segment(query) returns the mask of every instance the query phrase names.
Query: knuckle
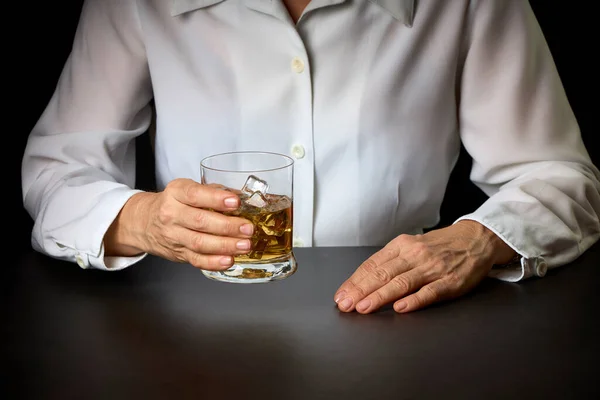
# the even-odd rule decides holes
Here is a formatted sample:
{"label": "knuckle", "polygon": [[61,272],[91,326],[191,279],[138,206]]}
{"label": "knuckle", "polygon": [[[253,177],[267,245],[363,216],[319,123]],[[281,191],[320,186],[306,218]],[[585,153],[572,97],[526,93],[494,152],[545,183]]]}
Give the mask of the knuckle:
{"label": "knuckle", "polygon": [[441,274],[445,269],[446,264],[444,260],[438,257],[434,257],[431,261],[431,269],[432,269],[439,274]]}
{"label": "knuckle", "polygon": [[351,283],[348,288],[348,292],[350,295],[349,297],[357,298],[361,298],[365,297],[367,293],[365,289],[359,285],[352,283]]}
{"label": "knuckle", "polygon": [[188,183],[188,179],[182,178],[176,178],[167,183],[165,187],[164,191],[170,194],[174,192],[176,192],[186,188],[186,187],[190,186]]}
{"label": "knuckle", "polygon": [[396,240],[400,242],[405,242],[409,240],[410,239],[410,235],[404,233],[397,236]]}
{"label": "knuckle", "polygon": [[388,245],[381,250],[381,254],[385,260],[389,260],[398,257],[399,253],[398,248],[397,246],[390,246]]}
{"label": "knuckle", "polygon": [[160,205],[158,212],[158,219],[161,224],[166,225],[170,224],[174,219],[175,215],[175,212],[173,207],[170,203],[166,202],[165,202]]}
{"label": "knuckle", "polygon": [[[424,297],[432,301],[436,301],[439,300],[440,296],[438,292],[433,288],[429,285],[424,287],[423,288],[423,297]],[[419,299],[422,303],[421,297],[420,296]]]}
{"label": "knuckle", "polygon": [[236,249],[235,244],[226,240],[220,240],[218,245],[217,247],[219,254],[230,254],[235,253]]}
{"label": "knuckle", "polygon": [[423,242],[419,241],[413,244],[414,248],[419,254],[423,254],[427,253],[429,249],[428,245]]}
{"label": "knuckle", "polygon": [[390,243],[391,245],[403,247],[406,242],[407,238],[406,240],[407,235],[405,234],[400,234],[400,235],[394,238]]}
{"label": "knuckle", "polygon": [[397,290],[403,293],[408,293],[411,289],[411,285],[408,279],[401,275],[395,277],[389,282],[394,285]]}
{"label": "knuckle", "polygon": [[172,180],[166,184],[164,191],[166,192],[170,192],[174,190],[178,187],[180,183],[179,179],[174,179],[176,180]]}
{"label": "knuckle", "polygon": [[195,214],[194,219],[194,224],[197,229],[203,230],[207,229],[209,225],[208,219],[208,213],[207,213],[203,211],[199,211]]}
{"label": "knuckle", "polygon": [[233,223],[231,219],[229,218],[224,218],[223,222],[222,223],[222,232],[223,234],[234,235],[238,233],[237,225]]}
{"label": "knuckle", "polygon": [[392,278],[391,274],[390,273],[387,269],[383,268],[377,268],[373,270],[373,275],[377,281],[378,281],[382,283],[388,283]]}
{"label": "knuckle", "polygon": [[377,265],[376,262],[371,259],[367,259],[363,264],[363,266],[364,270],[368,273],[370,273],[377,269]]}
{"label": "knuckle", "polygon": [[183,186],[182,191],[184,198],[188,200],[189,201],[193,201],[196,197],[196,189],[195,185],[188,184]]}
{"label": "knuckle", "polygon": [[452,288],[457,289],[458,289],[462,288],[466,286],[466,277],[460,274],[456,273],[452,273],[448,275],[447,280]]}
{"label": "knuckle", "polygon": [[361,286],[355,286],[354,291],[357,295],[356,299],[357,298],[363,298],[368,294],[366,290]]}
{"label": "knuckle", "polygon": [[410,252],[412,253],[412,257],[417,257],[421,258],[428,257],[429,249],[427,245],[425,243],[421,242],[412,242],[410,246]]}
{"label": "knuckle", "polygon": [[191,246],[192,246],[191,250],[195,252],[202,252],[206,244],[206,241],[204,235],[199,234],[195,234],[192,240]]}
{"label": "knuckle", "polygon": [[396,238],[398,242],[404,246],[408,246],[414,244],[416,241],[416,239],[414,235],[406,234],[401,234]]}
{"label": "knuckle", "polygon": [[196,253],[192,253],[189,257],[188,261],[192,266],[197,268],[201,268],[205,267],[204,263],[204,259],[201,255]]}
{"label": "knuckle", "polygon": [[374,301],[372,302],[375,304],[384,304],[386,301],[382,292],[380,291],[376,291],[370,295],[372,297]]}

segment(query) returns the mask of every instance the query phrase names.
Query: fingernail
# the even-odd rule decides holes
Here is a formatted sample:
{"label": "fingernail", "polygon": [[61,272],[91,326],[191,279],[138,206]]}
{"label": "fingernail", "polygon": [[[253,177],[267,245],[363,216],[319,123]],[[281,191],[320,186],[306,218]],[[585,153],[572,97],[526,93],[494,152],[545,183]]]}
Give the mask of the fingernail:
{"label": "fingernail", "polygon": [[230,266],[233,264],[233,260],[232,257],[228,257],[226,256],[221,258],[220,257],[219,264],[223,266]]}
{"label": "fingernail", "polygon": [[251,236],[253,234],[254,230],[254,226],[251,224],[245,224],[240,227],[240,232],[245,235]]}
{"label": "fingernail", "polygon": [[238,198],[236,197],[229,197],[224,200],[224,203],[226,207],[234,208],[238,207]]}
{"label": "fingernail", "polygon": [[249,250],[251,247],[250,241],[248,240],[241,240],[236,243],[236,248],[240,250]]}
{"label": "fingernail", "polygon": [[338,307],[343,310],[349,310],[351,307],[353,303],[352,298],[344,298],[338,305]]}
{"label": "fingernail", "polygon": [[394,308],[396,312],[400,312],[407,308],[407,303],[403,301],[400,301],[394,305]]}
{"label": "fingernail", "polygon": [[343,290],[342,291],[338,293],[334,300],[336,302],[334,303],[339,303],[339,301],[346,297],[346,292],[347,291]]}
{"label": "fingernail", "polygon": [[371,300],[366,299],[359,302],[356,306],[357,311],[362,312],[366,311],[371,305]]}

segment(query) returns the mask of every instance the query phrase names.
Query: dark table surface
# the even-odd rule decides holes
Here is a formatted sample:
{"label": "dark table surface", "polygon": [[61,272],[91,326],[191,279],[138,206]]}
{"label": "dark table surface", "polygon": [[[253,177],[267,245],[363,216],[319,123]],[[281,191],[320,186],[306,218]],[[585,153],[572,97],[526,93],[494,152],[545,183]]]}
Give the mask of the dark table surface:
{"label": "dark table surface", "polygon": [[191,267],[150,257],[121,272],[82,270],[74,264],[53,260],[32,251],[4,263],[2,274],[2,390],[11,398],[58,399],[232,399],[493,399],[600,398],[598,364],[600,333],[600,246],[596,245],[572,264],[549,272],[545,279],[534,278],[514,285],[487,279],[474,292],[458,300],[407,315],[397,315],[390,307],[374,315],[345,314],[338,312],[331,298],[341,282],[376,248],[330,248],[296,249],[299,271],[285,281],[252,285],[229,284],[211,281]]}

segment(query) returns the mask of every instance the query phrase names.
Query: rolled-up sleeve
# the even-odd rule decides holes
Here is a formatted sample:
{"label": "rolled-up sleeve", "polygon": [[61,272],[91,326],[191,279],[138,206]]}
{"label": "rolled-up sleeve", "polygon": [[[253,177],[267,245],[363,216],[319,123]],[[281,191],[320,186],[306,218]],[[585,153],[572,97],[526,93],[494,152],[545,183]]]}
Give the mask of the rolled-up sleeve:
{"label": "rolled-up sleeve", "polygon": [[144,257],[104,257],[103,238],[108,228],[127,200],[135,193],[135,137],[145,132],[150,124],[151,114],[150,102],[152,93],[147,62],[135,0],[86,0],[83,6],[71,53],[60,76],[55,92],[41,117],[30,134],[22,162],[22,184],[24,204],[34,221],[32,244],[35,249],[53,257],[75,262],[83,268],[123,269]]}
{"label": "rolled-up sleeve", "polygon": [[460,218],[478,221],[496,233],[522,257],[512,268],[494,269],[490,275],[501,280],[516,281],[533,276],[543,276],[547,268],[559,267],[574,260],[600,238],[600,172],[592,163],[583,143],[578,125],[567,98],[547,44],[529,3],[521,0],[481,0],[472,2],[466,34],[459,100],[461,137],[466,149],[473,158],[471,180],[490,197],[476,211]]}

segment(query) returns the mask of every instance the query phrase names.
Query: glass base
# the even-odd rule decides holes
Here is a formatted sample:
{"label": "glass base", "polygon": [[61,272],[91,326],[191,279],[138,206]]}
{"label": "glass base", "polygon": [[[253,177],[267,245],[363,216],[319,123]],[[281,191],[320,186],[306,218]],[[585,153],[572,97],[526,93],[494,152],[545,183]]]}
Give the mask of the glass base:
{"label": "glass base", "polygon": [[253,263],[235,264],[227,270],[223,271],[212,271],[202,270],[203,274],[210,279],[223,282],[236,283],[265,283],[284,279],[295,273],[297,269],[297,263],[293,253],[283,259],[271,260],[267,263]]}

